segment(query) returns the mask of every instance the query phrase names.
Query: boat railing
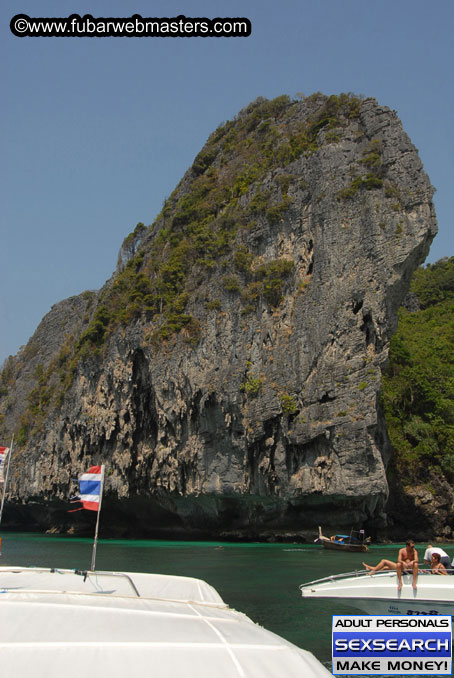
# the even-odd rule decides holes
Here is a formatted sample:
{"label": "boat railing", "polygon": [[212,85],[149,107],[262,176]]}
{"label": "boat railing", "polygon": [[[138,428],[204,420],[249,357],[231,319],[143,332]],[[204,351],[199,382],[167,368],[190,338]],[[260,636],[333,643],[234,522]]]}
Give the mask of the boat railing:
{"label": "boat railing", "polygon": [[367,570],[357,570],[350,572],[331,575],[326,577],[314,580],[301,585],[298,587],[301,589],[305,587],[310,586],[315,584],[319,584],[332,581],[336,581],[347,578],[364,576],[367,572]]}
{"label": "boat railing", "polygon": [[98,579],[98,577],[121,578],[127,581],[133,592],[136,597],[141,597],[137,587],[129,574],[122,572],[100,571],[81,570],[77,569],[68,570],[56,568],[43,568],[35,567],[31,568],[23,567],[13,567],[9,568],[2,568],[1,572],[3,573],[7,572],[14,573],[28,572],[32,571],[36,573],[41,573],[67,575],[77,575],[84,578],[84,582],[88,579]]}
{"label": "boat railing", "polygon": [[[377,572],[371,573],[367,570],[354,570],[356,571],[331,575],[326,577],[314,580],[300,585],[299,588],[301,590],[307,587],[324,583],[338,581],[349,578],[370,576],[375,577],[382,577],[391,576],[396,574],[395,570],[382,570]],[[421,568],[417,572],[424,575],[427,574],[434,574],[430,568]],[[448,574],[454,574],[454,569],[448,569]]]}
{"label": "boat railing", "polygon": [[388,576],[396,573],[394,570],[384,570],[374,573],[370,574],[368,570],[354,570],[356,571],[331,575],[326,577],[314,580],[300,585],[299,587],[300,589],[317,584],[320,584],[333,581],[338,581],[344,579],[355,577],[376,576]]}
{"label": "boat railing", "polygon": [[137,597],[141,597],[139,592],[133,580],[130,575],[122,572],[95,571],[75,571],[76,574],[84,575],[85,579],[91,576],[95,576],[123,578],[127,580]]}

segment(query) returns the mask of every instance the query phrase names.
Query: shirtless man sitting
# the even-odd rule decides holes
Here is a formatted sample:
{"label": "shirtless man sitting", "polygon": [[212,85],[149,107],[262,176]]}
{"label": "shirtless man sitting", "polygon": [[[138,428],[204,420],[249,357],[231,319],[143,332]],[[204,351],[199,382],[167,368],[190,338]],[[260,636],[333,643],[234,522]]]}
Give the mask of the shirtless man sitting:
{"label": "shirtless man sitting", "polygon": [[406,546],[399,550],[398,561],[398,565],[400,565],[402,572],[411,572],[413,575],[412,586],[414,590],[418,587],[416,585],[418,573],[418,555],[416,550],[414,541],[411,539],[406,542]]}
{"label": "shirtless man sitting", "polygon": [[395,570],[398,578],[398,591],[402,590],[402,572],[412,571],[413,575],[412,585],[415,590],[418,571],[418,555],[415,548],[413,540],[408,540],[405,547],[399,550],[398,559],[397,563],[389,560],[383,559],[375,566],[373,567],[364,562],[362,563],[365,568],[371,574],[381,570]]}

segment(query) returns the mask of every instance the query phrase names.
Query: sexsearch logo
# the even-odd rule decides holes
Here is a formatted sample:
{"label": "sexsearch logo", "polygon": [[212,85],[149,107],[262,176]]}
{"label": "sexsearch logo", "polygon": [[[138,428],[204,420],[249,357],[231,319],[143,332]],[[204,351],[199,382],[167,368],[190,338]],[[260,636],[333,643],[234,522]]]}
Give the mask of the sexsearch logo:
{"label": "sexsearch logo", "polygon": [[451,675],[452,660],[451,617],[447,615],[429,616],[408,616],[404,615],[384,616],[334,615],[332,630],[332,656],[333,666],[332,671],[334,675],[351,674],[394,674],[398,673]]}

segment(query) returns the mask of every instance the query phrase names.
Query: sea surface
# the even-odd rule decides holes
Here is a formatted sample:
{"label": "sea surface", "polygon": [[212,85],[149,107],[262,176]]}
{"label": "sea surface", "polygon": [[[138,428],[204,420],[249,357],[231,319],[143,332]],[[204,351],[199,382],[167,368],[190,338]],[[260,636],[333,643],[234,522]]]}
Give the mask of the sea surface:
{"label": "sea surface", "polygon": [[[362,560],[374,565],[382,558],[397,560],[398,549],[403,545],[372,546],[367,554],[328,551],[317,545],[205,542],[192,542],[149,540],[101,540],[97,548],[96,569],[181,575],[201,578],[214,586],[229,606],[247,614],[252,620],[314,654],[331,671],[331,627],[333,614],[363,614],[357,610],[331,601],[301,599],[299,585],[328,575],[362,569]],[[33,566],[90,569],[93,540],[66,536],[3,532],[0,565]],[[445,546],[449,555],[454,556],[454,546]],[[426,546],[418,548],[421,561]]]}

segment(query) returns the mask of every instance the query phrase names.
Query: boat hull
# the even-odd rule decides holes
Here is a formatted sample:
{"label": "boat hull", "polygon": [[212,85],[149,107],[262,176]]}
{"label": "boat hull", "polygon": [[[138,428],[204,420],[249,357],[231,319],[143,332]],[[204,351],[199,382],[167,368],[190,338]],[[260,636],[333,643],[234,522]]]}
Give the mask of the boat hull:
{"label": "boat hull", "polygon": [[396,572],[385,571],[370,575],[366,572],[349,573],[344,575],[337,575],[305,584],[300,587],[303,598],[314,598],[336,600],[341,604],[370,614],[441,615],[454,615],[454,576],[439,576],[432,574],[418,574],[417,589],[412,588],[412,575],[404,574],[402,578],[403,585],[400,592],[397,587],[398,583]]}
{"label": "boat hull", "polygon": [[323,547],[330,550],[342,551],[355,552],[368,552],[368,547],[364,544],[343,544],[332,542],[329,540],[322,540],[321,542]]}
{"label": "boat hull", "polygon": [[431,601],[417,601],[410,599],[388,601],[380,599],[371,599],[362,600],[358,599],[350,602],[343,601],[343,604],[365,612],[370,615],[454,615],[454,602],[447,603]]}

